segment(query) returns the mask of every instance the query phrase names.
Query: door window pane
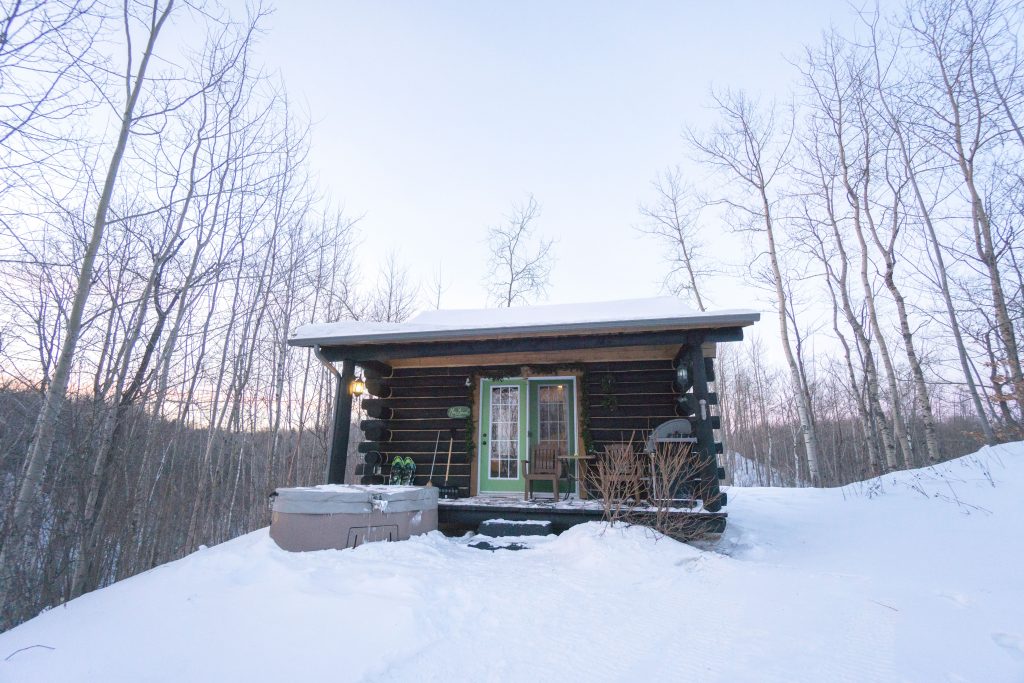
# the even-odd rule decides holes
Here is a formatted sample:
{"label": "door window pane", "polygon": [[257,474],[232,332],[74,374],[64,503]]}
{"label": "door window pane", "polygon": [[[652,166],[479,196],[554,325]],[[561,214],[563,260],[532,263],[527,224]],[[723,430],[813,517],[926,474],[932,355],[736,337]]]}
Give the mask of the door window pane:
{"label": "door window pane", "polygon": [[560,454],[564,455],[568,453],[568,408],[569,393],[565,384],[547,385],[538,387],[538,442],[559,445]]}
{"label": "door window pane", "polygon": [[520,431],[519,386],[492,386],[490,396],[490,453],[489,470],[491,479],[519,479],[519,435]]}

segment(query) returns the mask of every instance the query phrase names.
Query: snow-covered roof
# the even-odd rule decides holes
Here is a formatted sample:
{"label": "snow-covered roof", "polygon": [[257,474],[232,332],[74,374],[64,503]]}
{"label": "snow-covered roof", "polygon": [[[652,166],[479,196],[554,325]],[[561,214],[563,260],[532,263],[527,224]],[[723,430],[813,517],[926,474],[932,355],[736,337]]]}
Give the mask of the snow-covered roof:
{"label": "snow-covered roof", "polygon": [[422,312],[403,323],[350,321],[303,324],[290,337],[290,344],[298,346],[319,346],[397,342],[441,341],[493,337],[516,337],[564,334],[607,333],[662,330],[733,327],[750,325],[761,317],[757,311],[744,309],[698,312],[676,297],[656,297],[593,303],[542,305],[508,308],[435,310]]}

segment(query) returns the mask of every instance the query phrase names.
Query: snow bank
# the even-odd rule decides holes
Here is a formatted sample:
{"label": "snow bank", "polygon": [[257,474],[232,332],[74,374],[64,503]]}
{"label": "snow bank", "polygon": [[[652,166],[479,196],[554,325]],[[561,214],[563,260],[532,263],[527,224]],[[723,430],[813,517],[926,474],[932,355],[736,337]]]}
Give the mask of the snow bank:
{"label": "snow bank", "polygon": [[729,531],[712,550],[698,550],[642,529],[583,524],[530,550],[485,552],[435,533],[399,543],[375,543],[352,550],[292,554],[277,549],[263,529],[59,606],[0,636],[0,681],[282,681],[298,677],[339,681],[705,680],[709,681],[1024,681],[1024,554],[1019,531],[1024,490],[1024,442],[986,450],[936,468],[901,473],[841,489],[731,489]]}

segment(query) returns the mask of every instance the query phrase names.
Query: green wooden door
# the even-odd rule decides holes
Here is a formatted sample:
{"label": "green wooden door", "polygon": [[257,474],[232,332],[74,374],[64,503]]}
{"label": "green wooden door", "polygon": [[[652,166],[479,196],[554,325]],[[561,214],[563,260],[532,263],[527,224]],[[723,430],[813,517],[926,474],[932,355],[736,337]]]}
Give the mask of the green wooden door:
{"label": "green wooden door", "polygon": [[527,400],[528,386],[526,380],[483,380],[481,384],[479,462],[479,489],[480,493],[524,492],[523,461],[527,453]]}
{"label": "green wooden door", "polygon": [[[529,418],[528,435],[531,451],[538,444],[553,444],[558,446],[562,455],[572,455],[576,453],[575,386],[573,379],[564,379],[529,380]],[[575,490],[575,483],[563,478],[560,484],[560,491],[564,493]],[[550,492],[551,486],[549,482],[536,482],[535,490],[539,492]],[[573,462],[566,462],[567,468],[574,477]]]}
{"label": "green wooden door", "polygon": [[[479,447],[478,451],[479,491],[483,493],[524,492],[524,463],[532,449],[539,443],[558,443],[561,453],[568,455],[576,453],[575,385],[572,378],[534,380],[515,379],[503,380],[482,380],[481,386]],[[537,492],[550,491],[550,482],[537,482],[534,487]],[[575,489],[575,485],[563,480],[560,488],[563,493]]]}

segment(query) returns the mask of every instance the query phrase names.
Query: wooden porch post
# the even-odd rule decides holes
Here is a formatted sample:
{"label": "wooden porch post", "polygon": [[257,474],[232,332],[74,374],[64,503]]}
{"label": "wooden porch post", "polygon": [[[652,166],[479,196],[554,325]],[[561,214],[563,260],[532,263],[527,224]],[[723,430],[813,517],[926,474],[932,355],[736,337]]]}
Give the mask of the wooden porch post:
{"label": "wooden porch post", "polygon": [[717,462],[711,406],[717,404],[717,396],[708,390],[709,381],[701,341],[688,346],[689,363],[693,378],[693,392],[698,401],[696,414],[691,420],[697,439],[697,449],[701,472],[701,487],[703,491],[704,507],[711,512],[718,512],[722,506],[719,487]]}
{"label": "wooden porch post", "polygon": [[343,484],[347,466],[347,454],[349,439],[352,408],[352,396],[348,388],[354,378],[355,363],[346,359],[342,364],[342,370],[339,374],[335,371],[337,384],[332,429],[332,438],[329,452],[327,484]]}

